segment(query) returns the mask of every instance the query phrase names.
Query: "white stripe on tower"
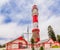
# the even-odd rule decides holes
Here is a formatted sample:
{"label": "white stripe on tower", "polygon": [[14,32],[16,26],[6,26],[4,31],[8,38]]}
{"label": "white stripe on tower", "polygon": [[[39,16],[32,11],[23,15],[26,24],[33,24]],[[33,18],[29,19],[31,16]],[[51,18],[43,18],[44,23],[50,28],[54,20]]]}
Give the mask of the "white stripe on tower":
{"label": "white stripe on tower", "polygon": [[38,27],[38,22],[34,22],[33,24],[33,28],[37,29]]}

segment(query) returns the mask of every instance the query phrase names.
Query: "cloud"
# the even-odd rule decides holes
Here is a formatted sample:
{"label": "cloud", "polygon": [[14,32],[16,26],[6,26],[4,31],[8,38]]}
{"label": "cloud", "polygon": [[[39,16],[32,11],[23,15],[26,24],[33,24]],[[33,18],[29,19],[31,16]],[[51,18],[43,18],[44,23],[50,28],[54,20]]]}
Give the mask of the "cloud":
{"label": "cloud", "polygon": [[[25,23],[22,21],[26,21],[27,23],[25,24],[30,23],[31,23],[31,13],[32,1],[27,1],[27,4],[26,1],[22,0],[17,1],[19,0],[12,0],[14,1],[11,0],[11,1],[7,3],[1,7],[1,14],[5,15],[5,17],[6,15],[8,19],[9,18],[14,22],[16,22],[22,24],[20,23]],[[20,2],[19,3],[19,1],[20,1]],[[17,4],[17,2],[18,2],[18,3]],[[29,13],[28,14],[28,12],[29,12]],[[26,19],[27,18],[29,19]],[[21,21],[23,22],[20,22]],[[28,23],[28,21],[29,21],[29,22]]]}
{"label": "cloud", "polygon": [[10,1],[8,0],[0,0],[0,7],[6,3]]}
{"label": "cloud", "polygon": [[56,0],[53,2],[55,3],[51,5],[50,4],[49,9],[53,15],[60,15],[60,0]]}
{"label": "cloud", "polygon": [[[24,33],[25,31],[26,33],[26,26],[22,26],[24,27],[20,26],[16,25],[18,24],[11,22],[13,23],[5,24],[0,25],[0,37],[5,37],[9,38],[7,37],[11,38],[16,37],[18,35],[20,35]],[[23,30],[24,30],[24,31],[23,32]],[[13,35],[14,35],[14,36],[13,37]]]}
{"label": "cloud", "polygon": [[[56,18],[58,17],[52,16],[50,19],[42,23],[39,23],[40,32],[41,38],[41,39],[45,39],[48,38],[48,30],[47,30],[49,25],[51,25],[55,33],[55,35],[60,34],[60,28],[59,27],[60,25],[59,20],[60,22],[60,17]],[[45,36],[47,37],[44,37]]]}
{"label": "cloud", "polygon": [[2,24],[4,19],[4,15],[0,15],[0,24]]}
{"label": "cloud", "polygon": [[4,39],[0,39],[0,43],[1,45],[6,43],[17,38],[21,36],[25,33],[27,33],[27,25],[22,26],[24,25],[17,25],[16,23],[12,22],[11,23],[5,24],[1,24],[0,27],[0,38],[6,38]]}
{"label": "cloud", "polygon": [[38,20],[39,18],[39,23],[40,35],[41,39],[45,39],[44,35],[45,36],[46,36],[47,39],[48,37],[48,32],[47,34],[48,30],[47,29],[50,24],[54,30],[54,31],[56,35],[59,34],[60,30],[59,28],[60,22],[59,24],[60,18],[60,14],[59,16],[60,12],[59,6],[60,8],[59,4],[60,5],[59,1],[60,2],[59,0],[34,0],[35,3],[33,3],[38,5],[39,12],[39,16]]}
{"label": "cloud", "polygon": [[[6,4],[2,4],[2,6],[0,8],[0,14],[2,15],[0,19],[1,19],[0,30],[0,38],[3,37],[3,38],[7,38],[9,39],[5,41],[5,39],[3,43],[7,42],[8,41],[16,38],[27,32],[27,25],[31,23],[31,13],[32,1],[25,0],[18,0],[20,1],[16,0],[9,0],[11,1],[4,3]],[[2,43],[2,41],[0,40],[1,45]],[[25,2],[27,1],[27,3]],[[2,16],[3,16],[3,17],[2,18]],[[14,35],[14,36],[13,37],[13,35]],[[10,38],[11,38],[11,39],[10,40]]]}
{"label": "cloud", "polygon": [[[53,28],[55,32],[55,34],[59,34],[60,30],[59,28],[60,24],[59,22],[60,20],[60,14],[59,16],[60,12],[60,11],[59,7],[60,8],[59,4],[59,0],[58,1],[56,0],[29,0],[31,1],[25,0],[18,0],[20,1],[16,0],[11,0],[8,2],[4,1],[5,4],[2,4],[1,8],[0,9],[0,17],[1,15],[0,20],[1,18],[0,23],[1,23],[0,26],[0,33],[1,37],[4,37],[15,38],[21,35],[26,32],[27,28],[27,25],[31,25],[29,27],[29,32],[32,33],[33,24],[32,21],[32,15],[30,14],[32,14],[31,10],[33,5],[36,4],[38,6],[39,12],[39,17],[38,20],[39,18],[39,23],[40,35],[41,39],[45,39],[48,38],[48,32],[47,34],[48,30],[47,32],[48,25],[51,25]],[[45,35],[46,37],[47,38],[44,37]]]}

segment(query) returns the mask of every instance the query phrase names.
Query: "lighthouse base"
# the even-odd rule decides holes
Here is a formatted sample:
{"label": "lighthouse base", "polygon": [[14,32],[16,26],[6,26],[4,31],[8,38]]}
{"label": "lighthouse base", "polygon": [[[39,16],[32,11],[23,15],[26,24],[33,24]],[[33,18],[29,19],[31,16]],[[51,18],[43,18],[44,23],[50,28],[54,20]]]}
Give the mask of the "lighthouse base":
{"label": "lighthouse base", "polygon": [[37,29],[33,29],[32,32],[33,33],[32,38],[33,38],[35,43],[39,42],[40,40],[39,31],[38,27]]}

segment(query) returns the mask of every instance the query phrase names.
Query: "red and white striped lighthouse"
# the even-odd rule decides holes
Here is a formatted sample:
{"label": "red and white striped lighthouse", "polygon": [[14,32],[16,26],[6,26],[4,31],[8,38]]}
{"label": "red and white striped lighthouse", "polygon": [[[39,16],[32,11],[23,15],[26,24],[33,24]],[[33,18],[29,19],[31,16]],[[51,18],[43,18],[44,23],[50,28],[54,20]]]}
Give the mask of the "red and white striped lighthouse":
{"label": "red and white striped lighthouse", "polygon": [[32,33],[33,33],[32,37],[36,43],[37,42],[40,41],[39,35],[39,31],[40,31],[38,27],[38,10],[37,5],[34,5],[32,9],[32,14],[33,22],[33,26]]}

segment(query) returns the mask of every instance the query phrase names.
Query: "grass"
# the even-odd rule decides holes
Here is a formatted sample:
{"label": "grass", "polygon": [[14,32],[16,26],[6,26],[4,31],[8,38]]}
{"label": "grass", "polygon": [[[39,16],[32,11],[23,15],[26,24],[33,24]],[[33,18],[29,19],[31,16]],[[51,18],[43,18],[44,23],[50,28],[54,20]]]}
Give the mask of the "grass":
{"label": "grass", "polygon": [[60,46],[52,46],[52,48],[60,48]]}
{"label": "grass", "polygon": [[0,48],[0,50],[6,50],[6,48]]}

